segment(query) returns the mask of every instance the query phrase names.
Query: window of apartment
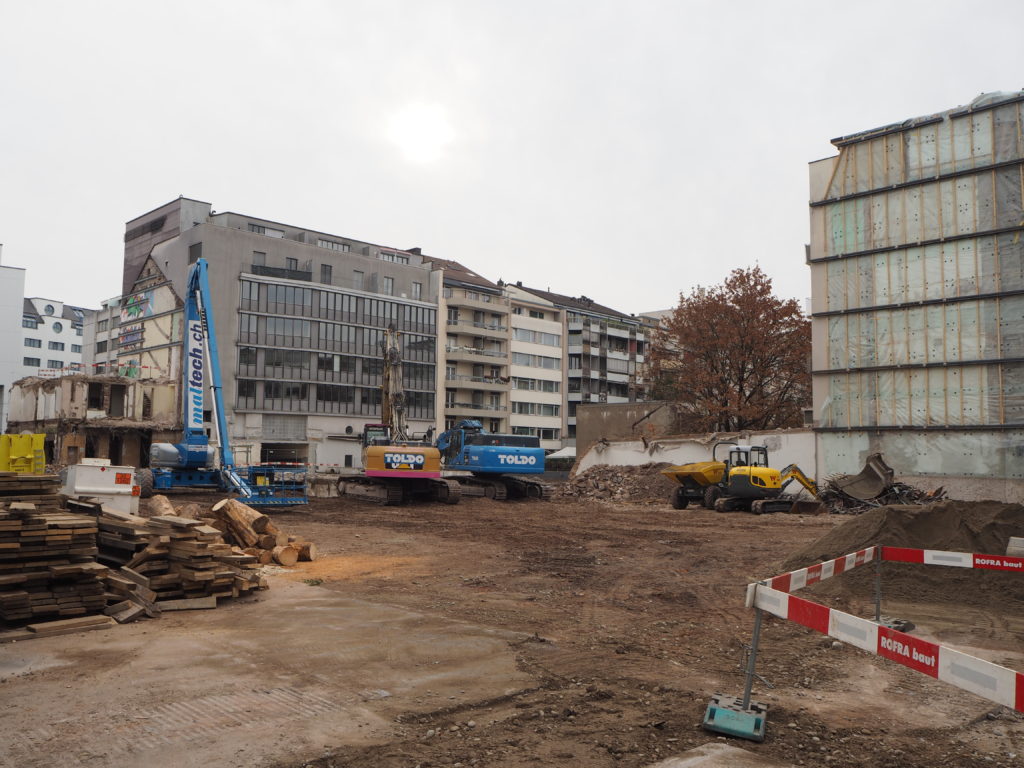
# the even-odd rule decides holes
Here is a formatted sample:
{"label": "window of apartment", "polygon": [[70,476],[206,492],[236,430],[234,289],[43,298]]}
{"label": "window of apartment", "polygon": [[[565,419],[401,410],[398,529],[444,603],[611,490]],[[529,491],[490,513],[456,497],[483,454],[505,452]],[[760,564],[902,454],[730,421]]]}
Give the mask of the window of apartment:
{"label": "window of apartment", "polygon": [[501,427],[500,420],[492,418],[490,421],[490,431],[493,433],[498,433],[501,431]]}
{"label": "window of apartment", "polygon": [[48,349],[56,351],[64,351],[65,347],[65,343],[61,342],[51,341],[48,344]]}
{"label": "window of apartment", "polygon": [[100,341],[96,343],[96,354],[104,353],[107,351],[107,347],[108,343],[107,341]]}
{"label": "window of apartment", "polygon": [[561,346],[561,335],[541,332],[523,328],[516,328],[514,331],[514,340],[551,346]]}
{"label": "window of apartment", "polygon": [[332,283],[332,265],[328,264],[321,264],[320,278],[320,282],[328,285]]}
{"label": "window of apartment", "polygon": [[346,243],[341,243],[324,239],[318,239],[317,242],[318,247],[324,248],[340,252],[350,252],[351,246]]}
{"label": "window of apartment", "polygon": [[523,308],[518,306],[512,309],[512,313],[516,315],[522,315],[523,313]]}
{"label": "window of apartment", "polygon": [[390,277],[383,277],[383,294],[388,295],[394,295],[394,279]]}
{"label": "window of apartment", "polygon": [[41,364],[40,358],[28,357],[23,357],[23,365],[30,367],[39,367]]}
{"label": "window of apartment", "polygon": [[443,294],[444,298],[453,298],[453,289],[449,287],[443,287]]}
{"label": "window of apartment", "polygon": [[296,271],[298,270],[298,258],[287,257],[285,260],[285,265],[286,269]]}
{"label": "window of apartment", "polygon": [[60,322],[54,322],[52,325],[52,330],[56,333],[62,332],[63,328],[63,324]]}
{"label": "window of apartment", "polygon": [[38,327],[38,322],[33,318],[23,317],[22,326],[25,328],[29,328],[34,329]]}
{"label": "window of apartment", "polygon": [[529,312],[529,317],[536,319],[545,319],[545,314],[543,311],[530,309]]}
{"label": "window of apartment", "polygon": [[26,338],[24,340],[24,346],[28,347],[37,348],[41,348],[41,344],[42,344],[40,339]]}
{"label": "window of apartment", "polygon": [[418,282],[412,282],[412,300],[422,300],[422,283]]}
{"label": "window of apartment", "polygon": [[540,428],[538,436],[542,440],[556,440],[560,439],[560,428]]}
{"label": "window of apartment", "polygon": [[456,307],[449,307],[447,311],[447,324],[452,325],[458,324],[459,320],[459,309]]}
{"label": "window of apartment", "polygon": [[364,290],[364,272],[357,270],[353,271],[353,288],[356,290]]}
{"label": "window of apartment", "polygon": [[447,364],[445,370],[446,379],[451,380],[455,380],[457,377],[457,366],[453,364]]}
{"label": "window of apartment", "polygon": [[77,323],[74,327],[75,335],[78,336],[82,336],[83,334],[83,330],[82,325],[78,324]]}
{"label": "window of apartment", "polygon": [[382,251],[380,253],[380,259],[386,261],[396,263],[407,264],[411,263],[409,257],[405,255],[392,252]]}
{"label": "window of apartment", "polygon": [[189,264],[195,264],[202,256],[202,243],[201,242],[189,245],[188,258]]}
{"label": "window of apartment", "polygon": [[253,223],[248,223],[248,231],[251,232],[277,238],[283,238],[285,233],[281,230]]}
{"label": "window of apartment", "polygon": [[47,367],[57,369],[63,368],[63,361],[59,360],[49,359],[47,362]]}
{"label": "window of apartment", "polygon": [[253,262],[252,262],[254,266],[266,266],[266,253],[258,251],[253,251],[252,258],[253,256]]}
{"label": "window of apartment", "polygon": [[242,408],[255,408],[256,400],[256,382],[252,380],[239,379],[237,382],[237,407]]}
{"label": "window of apartment", "polygon": [[71,347],[71,352],[74,353],[79,353],[79,355],[82,351],[82,346],[77,344],[72,344]]}
{"label": "window of apartment", "polygon": [[108,330],[109,320],[104,319],[97,322],[97,331],[104,332]]}

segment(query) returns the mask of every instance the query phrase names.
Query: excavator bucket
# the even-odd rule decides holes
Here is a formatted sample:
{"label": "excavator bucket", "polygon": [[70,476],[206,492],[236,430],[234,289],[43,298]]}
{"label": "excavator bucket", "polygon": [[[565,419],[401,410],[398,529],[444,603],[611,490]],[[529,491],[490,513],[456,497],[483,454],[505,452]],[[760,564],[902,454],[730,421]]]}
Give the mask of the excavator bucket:
{"label": "excavator bucket", "polygon": [[828,510],[824,503],[816,499],[796,499],[789,511],[791,514],[806,515],[816,515],[825,513]]}
{"label": "excavator bucket", "polygon": [[855,498],[866,501],[877,497],[893,484],[895,474],[893,469],[884,461],[880,453],[874,453],[869,455],[862,470],[858,474],[841,476],[833,479],[830,483],[844,493]]}

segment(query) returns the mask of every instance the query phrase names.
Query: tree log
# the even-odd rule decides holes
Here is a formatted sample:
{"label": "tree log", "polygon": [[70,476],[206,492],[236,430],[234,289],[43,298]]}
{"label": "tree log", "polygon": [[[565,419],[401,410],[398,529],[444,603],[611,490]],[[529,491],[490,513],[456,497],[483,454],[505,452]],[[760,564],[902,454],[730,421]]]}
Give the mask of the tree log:
{"label": "tree log", "polygon": [[280,529],[272,522],[268,516],[264,516],[267,517],[266,522],[257,522],[253,524],[253,528],[259,533],[266,534],[276,534],[280,533]]}
{"label": "tree log", "polygon": [[158,494],[151,497],[148,501],[148,513],[150,517],[163,516],[177,516],[178,514],[174,507],[166,496]]}
{"label": "tree log", "polygon": [[283,544],[278,541],[278,536],[271,534],[264,534],[259,536],[258,546],[263,549],[273,550],[275,547],[287,545],[287,541]]}
{"label": "tree log", "polygon": [[272,550],[272,554],[274,561],[283,566],[289,567],[295,565],[298,560],[299,552],[295,548],[288,546],[277,546]]}
{"label": "tree log", "polygon": [[250,547],[256,546],[259,540],[259,535],[252,529],[252,520],[261,517],[266,517],[247,506],[233,499],[225,499],[214,505],[212,511],[227,522],[231,535],[239,546]]}
{"label": "tree log", "polygon": [[176,514],[181,517],[198,520],[204,517],[208,516],[208,514],[202,505],[194,502],[187,503],[178,505]]}
{"label": "tree log", "polygon": [[317,559],[318,555],[315,543],[311,542],[303,542],[299,548],[299,561],[313,561]]}

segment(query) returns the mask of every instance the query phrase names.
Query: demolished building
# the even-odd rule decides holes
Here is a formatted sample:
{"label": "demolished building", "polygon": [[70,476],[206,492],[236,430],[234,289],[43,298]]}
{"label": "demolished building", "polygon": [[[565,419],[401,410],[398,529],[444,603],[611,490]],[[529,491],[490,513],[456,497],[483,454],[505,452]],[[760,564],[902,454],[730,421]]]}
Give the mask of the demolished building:
{"label": "demolished building", "polygon": [[44,433],[47,463],[59,466],[79,463],[84,458],[107,458],[114,464],[142,467],[148,466],[149,445],[153,442],[177,442],[181,433],[181,422],[178,405],[178,388],[176,380],[165,378],[140,380],[118,376],[95,375],[72,375],[54,379],[28,377],[15,382],[11,390],[8,433]]}

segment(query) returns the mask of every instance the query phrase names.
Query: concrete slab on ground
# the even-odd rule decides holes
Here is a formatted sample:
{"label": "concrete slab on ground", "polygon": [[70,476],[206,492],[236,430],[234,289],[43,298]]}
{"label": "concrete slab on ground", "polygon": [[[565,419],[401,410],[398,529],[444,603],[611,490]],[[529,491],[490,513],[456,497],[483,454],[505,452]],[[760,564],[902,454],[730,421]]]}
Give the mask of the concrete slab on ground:
{"label": "concrete slab on ground", "polygon": [[0,720],[0,767],[39,768],[53,765],[170,768],[272,764],[275,760],[309,760],[333,746],[378,744],[393,739],[397,714],[434,711],[515,693],[534,684],[533,678],[518,669],[511,643],[527,636],[347,597],[340,592],[275,578],[270,589],[251,602],[228,601],[215,610],[166,614],[160,619],[119,626],[104,633],[84,633],[2,645]]}
{"label": "concrete slab on ground", "polygon": [[648,766],[648,768],[793,768],[792,764],[775,760],[735,746],[720,742],[710,742],[675,757],[670,758]]}

